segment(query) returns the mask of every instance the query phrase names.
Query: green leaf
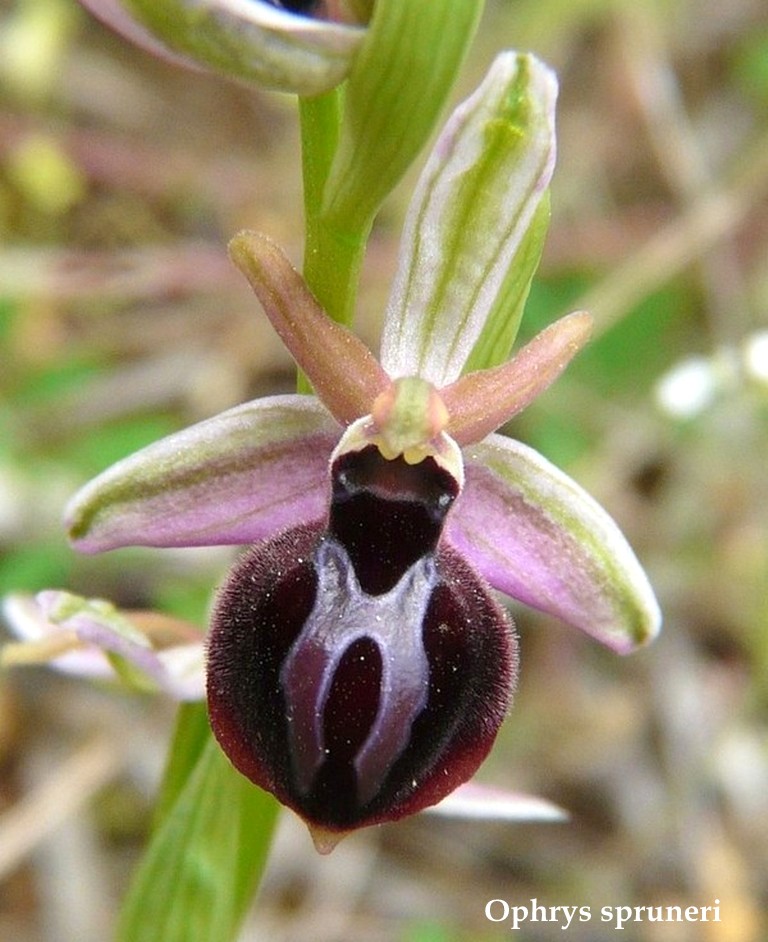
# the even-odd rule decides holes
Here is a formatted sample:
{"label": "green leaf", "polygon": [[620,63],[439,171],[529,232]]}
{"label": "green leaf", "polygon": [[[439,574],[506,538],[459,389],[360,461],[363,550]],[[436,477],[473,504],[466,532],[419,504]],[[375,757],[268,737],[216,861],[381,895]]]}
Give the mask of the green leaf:
{"label": "green leaf", "polygon": [[147,851],[137,873],[119,919],[116,942],[227,942],[234,939],[259,882],[267,859],[279,806],[272,796],[252,785],[234,770],[203,723],[204,708],[199,705],[187,707],[181,715],[161,797],[161,815]]}
{"label": "green leaf", "polygon": [[482,0],[377,0],[364,44],[356,58],[345,89],[344,108],[339,145],[328,182],[324,204],[325,213],[341,231],[358,232],[367,228],[384,200],[414,160],[434,128],[473,37],[483,6]]}
{"label": "green leaf", "polygon": [[181,704],[178,711],[173,741],[169,750],[161,788],[155,807],[154,826],[158,827],[176,802],[201,755],[210,737],[210,730],[206,705],[198,702]]}

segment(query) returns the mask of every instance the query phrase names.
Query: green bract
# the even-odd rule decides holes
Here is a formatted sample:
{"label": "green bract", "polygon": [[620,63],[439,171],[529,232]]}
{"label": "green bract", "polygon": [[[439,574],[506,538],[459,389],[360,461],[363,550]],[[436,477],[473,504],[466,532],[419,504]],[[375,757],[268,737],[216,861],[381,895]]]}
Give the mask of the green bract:
{"label": "green bract", "polygon": [[322,209],[330,219],[342,227],[356,229],[369,223],[384,198],[398,182],[425,143],[436,122],[474,34],[483,4],[477,0],[379,0],[362,48],[353,65],[346,93],[338,146],[326,186]]}

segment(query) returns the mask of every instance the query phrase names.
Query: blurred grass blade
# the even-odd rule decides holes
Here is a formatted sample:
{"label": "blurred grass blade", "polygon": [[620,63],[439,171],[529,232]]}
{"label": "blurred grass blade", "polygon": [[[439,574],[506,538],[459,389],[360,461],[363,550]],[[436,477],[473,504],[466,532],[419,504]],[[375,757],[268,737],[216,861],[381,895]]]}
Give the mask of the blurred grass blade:
{"label": "blurred grass blade", "polygon": [[161,798],[162,814],[126,900],[116,932],[116,942],[223,942],[234,939],[260,880],[267,859],[279,807],[273,797],[255,787],[233,769],[207,729],[203,706],[188,707],[181,716]]}
{"label": "blurred grass blade", "polygon": [[177,800],[201,756],[210,737],[210,726],[208,721],[206,704],[202,702],[181,704],[178,711],[173,741],[169,749],[161,787],[155,806],[154,819],[154,829],[158,828]]}

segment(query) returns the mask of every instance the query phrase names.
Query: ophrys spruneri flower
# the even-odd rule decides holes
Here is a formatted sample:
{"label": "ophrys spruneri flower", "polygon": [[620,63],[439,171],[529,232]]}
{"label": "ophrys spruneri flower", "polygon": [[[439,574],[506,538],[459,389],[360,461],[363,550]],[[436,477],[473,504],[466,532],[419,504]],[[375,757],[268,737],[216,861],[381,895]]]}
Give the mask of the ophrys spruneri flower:
{"label": "ophrys spruneri flower", "polygon": [[554,165],[554,77],[534,58],[507,54],[498,59],[479,91],[454,113],[429,159],[408,215],[398,271],[386,315],[380,360],[353,334],[328,318],[279,248],[261,234],[242,233],[231,242],[231,255],[250,282],[271,322],[314,388],[316,396],[286,395],[246,403],[159,442],[108,469],[76,495],[66,514],[72,540],[85,553],[138,544],[158,547],[253,544],[235,565],[217,595],[208,642],[207,693],[213,731],[236,768],[301,814],[324,849],[350,829],[401,817],[435,804],[471,777],[488,752],[509,706],[517,671],[517,645],[510,618],[491,590],[495,589],[572,624],[620,653],[652,639],[660,624],[658,605],[640,565],[613,521],[579,486],[529,447],[494,432],[550,385],[588,338],[591,320],[585,313],[570,314],[538,335],[511,360],[489,368],[464,371],[480,352],[511,345],[515,327],[498,307],[502,296],[516,313],[528,287],[519,273]]}

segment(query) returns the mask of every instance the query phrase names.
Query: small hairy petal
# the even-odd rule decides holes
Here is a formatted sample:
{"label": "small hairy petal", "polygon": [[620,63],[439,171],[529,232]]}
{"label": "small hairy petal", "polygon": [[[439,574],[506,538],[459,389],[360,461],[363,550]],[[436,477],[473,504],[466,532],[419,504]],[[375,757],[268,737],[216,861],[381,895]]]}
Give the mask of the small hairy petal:
{"label": "small hairy petal", "polygon": [[496,434],[464,451],[467,459],[465,487],[448,519],[447,534],[450,543],[460,550],[496,589],[579,628],[619,653],[626,653],[651,640],[660,629],[661,617],[658,604],[643,569],[613,519],[577,484],[531,448]]}
{"label": "small hairy petal", "polygon": [[122,35],[151,52],[179,65],[195,69],[203,68],[233,79],[273,89],[310,95],[327,91],[340,83],[349,71],[365,34],[365,30],[343,23],[308,18],[267,3],[250,0],[206,0],[205,4],[190,0],[81,0],[83,6]]}
{"label": "small hairy petal", "polygon": [[460,446],[480,441],[526,407],[557,379],[570,361],[586,342],[592,329],[592,317],[585,312],[575,312],[548,326],[519,351],[512,360],[496,368],[469,373],[439,392],[450,417],[448,432]]}
{"label": "small hairy petal", "polygon": [[327,507],[329,458],[340,430],[314,397],[289,395],[264,398],[242,405],[158,441],[112,466],[84,487],[67,506],[65,518],[71,540],[78,550],[92,553],[129,545],[176,547],[248,543],[269,537],[285,527],[324,516]]}
{"label": "small hairy petal", "polygon": [[390,386],[390,380],[373,355],[358,337],[331,319],[319,305],[301,276],[276,244],[260,233],[243,231],[230,241],[230,254],[251,285],[272,325],[291,354],[310,380],[318,396],[331,414],[342,424],[348,424],[370,412],[377,397]]}

